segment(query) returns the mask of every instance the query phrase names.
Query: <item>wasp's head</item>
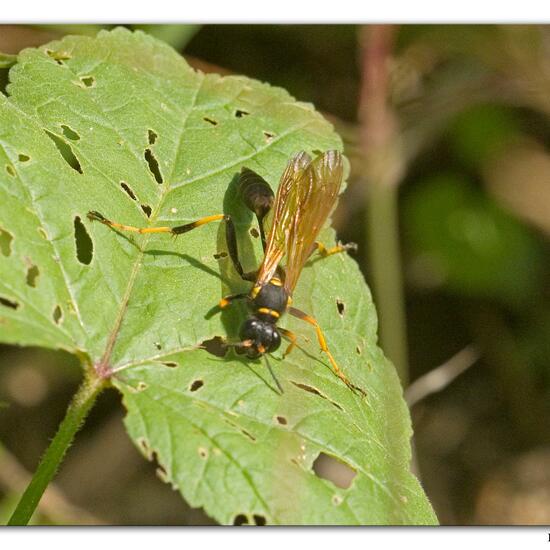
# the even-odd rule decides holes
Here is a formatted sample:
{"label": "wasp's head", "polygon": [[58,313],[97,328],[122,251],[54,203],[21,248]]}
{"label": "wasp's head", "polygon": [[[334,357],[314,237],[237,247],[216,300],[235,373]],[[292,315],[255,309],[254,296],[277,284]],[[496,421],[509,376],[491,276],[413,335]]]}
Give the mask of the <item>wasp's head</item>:
{"label": "wasp's head", "polygon": [[261,320],[255,317],[250,317],[242,326],[240,336],[243,341],[250,341],[251,345],[246,348],[246,353],[249,358],[254,359],[259,357],[265,353],[274,351],[279,348],[281,341],[280,335],[275,325],[269,322]]}

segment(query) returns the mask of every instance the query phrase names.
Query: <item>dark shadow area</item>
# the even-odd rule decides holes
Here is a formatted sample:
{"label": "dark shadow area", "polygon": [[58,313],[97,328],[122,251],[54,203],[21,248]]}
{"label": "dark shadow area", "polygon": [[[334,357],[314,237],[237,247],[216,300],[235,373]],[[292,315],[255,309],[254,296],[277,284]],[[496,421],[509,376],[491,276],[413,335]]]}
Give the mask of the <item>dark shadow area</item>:
{"label": "dark shadow area", "polygon": [[155,249],[148,249],[143,252],[144,255],[159,256],[170,256],[177,257],[181,259],[193,267],[198,269],[211,276],[213,276],[224,282],[226,282],[219,273],[198,260],[194,257],[184,253],[177,252],[165,250]]}

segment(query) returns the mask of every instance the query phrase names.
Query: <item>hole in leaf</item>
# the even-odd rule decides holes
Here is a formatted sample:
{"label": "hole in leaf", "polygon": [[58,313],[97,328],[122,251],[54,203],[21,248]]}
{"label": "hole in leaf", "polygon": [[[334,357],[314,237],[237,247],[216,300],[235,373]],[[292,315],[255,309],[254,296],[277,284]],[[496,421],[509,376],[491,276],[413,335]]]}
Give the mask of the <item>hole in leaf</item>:
{"label": "hole in leaf", "polygon": [[144,157],[148,164],[150,172],[151,172],[158,184],[163,184],[163,179],[160,170],[158,162],[151,150],[151,149],[147,148],[144,153]]}
{"label": "hole in leaf", "polygon": [[203,387],[204,383],[202,380],[199,379],[192,382],[189,388],[191,392],[194,392],[198,390],[202,387]]}
{"label": "hole in leaf", "polygon": [[126,182],[122,181],[120,183],[121,188],[127,193],[127,194],[132,200],[137,201],[137,198],[135,194],[128,184]]}
{"label": "hole in leaf", "polygon": [[154,344],[156,348],[156,349],[160,351],[162,349],[162,345],[158,342],[154,342],[156,343]]}
{"label": "hole in leaf", "polygon": [[169,361],[167,362],[163,362],[162,364],[167,367],[172,368],[174,368],[178,366],[178,364],[174,362]]}
{"label": "hole in leaf", "polygon": [[37,280],[39,273],[39,269],[36,265],[32,265],[27,269],[26,278],[26,283],[27,285],[32,287],[36,287]]}
{"label": "hole in leaf", "polygon": [[74,233],[76,248],[76,255],[79,262],[88,266],[91,263],[93,255],[93,242],[79,216],[74,217]]}
{"label": "hole in leaf", "polygon": [[200,345],[201,348],[206,350],[209,353],[217,357],[221,358],[225,357],[228,351],[227,347],[224,341],[221,337],[217,336],[209,340],[203,341]]}
{"label": "hole in leaf", "polygon": [[148,218],[150,217],[152,212],[152,208],[149,205],[143,204],[142,203],[141,207],[143,211]]}
{"label": "hole in leaf", "polygon": [[334,506],[339,506],[343,501],[343,497],[337,494],[334,494],[331,500]]}
{"label": "hole in leaf", "polygon": [[47,130],[44,130],[45,132],[55,145],[60,153],[62,157],[72,169],[82,174],[83,172],[81,166],[70,145],[58,136],[52,133]]}
{"label": "hole in leaf", "polygon": [[148,132],[148,141],[150,145],[153,145],[155,143],[158,136],[153,130],[149,129]]}
{"label": "hole in leaf", "polygon": [[11,177],[15,177],[16,176],[16,172],[13,166],[8,164],[7,166],[6,164],[6,171]]}
{"label": "hole in leaf", "polygon": [[208,117],[203,117],[203,120],[208,123],[215,126],[219,123],[217,121]]}
{"label": "hole in leaf", "polygon": [[264,516],[256,514],[254,514],[253,517],[256,526],[262,526],[266,525],[266,519]]}
{"label": "hole in leaf", "polygon": [[288,422],[287,421],[286,417],[282,416],[277,416],[275,417],[277,422],[282,425],[287,425]]}
{"label": "hole in leaf", "polygon": [[16,301],[3,297],[0,296],[0,305],[11,309],[16,310],[20,307],[20,304]]}
{"label": "hole in leaf", "polygon": [[249,522],[247,516],[243,514],[237,514],[239,515],[235,516],[233,523],[233,525],[245,525],[249,524]]}
{"label": "hole in leaf", "polygon": [[292,382],[295,386],[308,392],[319,396],[324,397],[317,389],[305,384],[300,383]]}
{"label": "hole in leaf", "polygon": [[355,350],[358,355],[361,355],[362,353],[361,347],[358,345],[357,345]]}
{"label": "hole in leaf", "polygon": [[324,395],[318,390],[315,388],[306,384],[300,383],[293,381],[291,381],[295,386],[303,390],[313,394],[324,399],[328,401],[333,405],[340,410],[343,410],[341,406]]}
{"label": "hole in leaf", "polygon": [[267,142],[270,142],[275,136],[274,134],[270,132],[264,131],[263,133],[264,137]]}
{"label": "hole in leaf", "polygon": [[140,392],[141,392],[147,389],[149,385],[142,381],[140,381],[137,386],[137,391]]}
{"label": "hole in leaf", "polygon": [[82,76],[79,78],[82,83],[83,83],[85,87],[93,87],[95,84],[95,79],[93,76],[89,75],[87,76]]}
{"label": "hole in leaf", "polygon": [[201,458],[206,460],[208,457],[208,450],[202,447],[199,447],[198,449],[198,453]]}
{"label": "hole in leaf", "polygon": [[352,467],[345,463],[328,454],[321,452],[313,463],[312,468],[316,475],[331,482],[338,487],[344,489],[348,489],[356,475],[356,471]]}
{"label": "hole in leaf", "polygon": [[254,227],[251,227],[249,231],[250,235],[254,238],[258,238],[260,235],[259,231]]}
{"label": "hole in leaf", "polygon": [[345,303],[338,299],[337,298],[336,303],[339,315],[342,316],[344,315],[345,307]]}
{"label": "hole in leaf", "polygon": [[12,254],[11,246],[13,239],[13,235],[6,230],[0,228],[0,253],[6,257],[8,257]]}
{"label": "hole in leaf", "polygon": [[18,156],[18,160],[21,162],[27,162],[31,159],[30,158],[28,155],[24,154],[19,154]]}
{"label": "hole in leaf", "polygon": [[57,304],[53,311],[52,316],[53,320],[55,324],[59,324],[62,319],[62,310],[60,306],[58,305]]}
{"label": "hole in leaf", "polygon": [[62,52],[57,52],[47,49],[46,48],[45,53],[54,60],[55,60],[58,65],[63,65],[64,63],[63,62],[67,60],[71,59],[71,56],[66,53]]}
{"label": "hole in leaf", "polygon": [[64,136],[73,141],[77,141],[80,140],[80,136],[73,130],[68,126],[66,125],[61,125],[61,127]]}
{"label": "hole in leaf", "polygon": [[241,109],[237,109],[235,112],[235,117],[240,118],[241,118],[250,114],[250,113],[246,111]]}
{"label": "hole in leaf", "polygon": [[249,438],[251,441],[255,442],[256,440],[256,439],[251,433],[246,430],[242,428],[239,428],[242,434]]}
{"label": "hole in leaf", "polygon": [[221,251],[223,252],[217,253],[216,253],[212,256],[217,260],[225,258],[228,256],[227,252]]}

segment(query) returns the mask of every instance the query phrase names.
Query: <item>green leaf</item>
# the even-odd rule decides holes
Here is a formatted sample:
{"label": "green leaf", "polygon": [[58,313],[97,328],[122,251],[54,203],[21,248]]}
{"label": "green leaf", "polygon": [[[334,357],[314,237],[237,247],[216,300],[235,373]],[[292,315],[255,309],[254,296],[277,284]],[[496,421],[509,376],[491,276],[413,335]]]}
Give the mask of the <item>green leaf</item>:
{"label": "green leaf", "polygon": [[[341,148],[340,138],[311,105],[297,102],[283,90],[242,77],[223,77],[194,72],[172,48],[142,33],[119,29],[100,33],[97,38],[73,37],[22,52],[10,73],[9,97],[0,96],[0,340],[6,342],[66,349],[93,363],[100,374],[111,374],[128,410],[126,422],[131,437],[146,456],[158,459],[160,475],[178,489],[191,505],[204,507],[207,513],[223,524],[238,521],[297,524],[434,523],[436,518],[416,478],[409,472],[411,424],[395,371],[376,345],[376,317],[370,294],[354,261],[343,254],[308,262],[293,299],[297,306],[318,318],[332,351],[348,378],[367,392],[364,398],[351,392],[334,374],[317,344],[312,328],[297,320],[284,318],[280,324],[300,334],[300,348],[283,361],[280,351],[269,358],[286,393],[276,394],[264,363],[210,353],[200,345],[218,336],[235,340],[246,311],[238,305],[221,314],[210,311],[224,294],[246,291],[250,284],[240,280],[228,258],[222,224],[209,224],[174,240],[160,234],[138,235],[116,231],[85,217],[93,209],[118,222],[139,226],[180,224],[224,211],[235,218],[245,270],[255,269],[262,257],[259,239],[249,232],[253,217],[236,195],[236,177],[243,165],[255,170],[275,186],[290,156],[297,152]],[[356,474],[349,489],[337,487],[334,476],[321,473],[320,463]],[[326,228],[321,236],[327,244],[334,242],[333,230]]]}
{"label": "green leaf", "polygon": [[520,134],[520,126],[513,112],[508,108],[495,104],[481,104],[472,107],[458,114],[452,122],[449,134],[451,147],[455,155],[469,167],[476,168],[502,152],[514,141],[518,141]]}
{"label": "green leaf", "polygon": [[0,52],[0,69],[5,69],[9,68],[15,64],[17,59],[17,55],[11,54],[7,54]]}
{"label": "green leaf", "polygon": [[420,286],[440,286],[459,294],[474,297],[497,299],[509,306],[522,307],[538,299],[543,291],[544,277],[543,267],[544,248],[536,234],[489,199],[465,177],[453,174],[439,174],[417,182],[414,190],[407,197],[403,208],[405,234],[412,252],[411,271]]}

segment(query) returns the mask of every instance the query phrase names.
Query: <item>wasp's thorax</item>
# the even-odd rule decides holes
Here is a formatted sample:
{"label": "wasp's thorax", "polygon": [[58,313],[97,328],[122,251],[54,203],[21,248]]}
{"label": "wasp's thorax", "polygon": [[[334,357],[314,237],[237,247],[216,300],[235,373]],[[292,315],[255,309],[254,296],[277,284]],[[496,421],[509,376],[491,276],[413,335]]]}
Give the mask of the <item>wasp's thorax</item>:
{"label": "wasp's thorax", "polygon": [[265,315],[271,316],[276,321],[287,308],[289,300],[289,296],[287,292],[284,288],[281,281],[278,277],[273,277],[268,284],[259,288],[257,287],[252,290],[251,297],[251,306],[253,310],[258,316]]}
{"label": "wasp's thorax", "polygon": [[255,287],[252,291],[250,297],[250,305],[253,315],[243,323],[240,335],[242,340],[252,342],[246,352],[249,358],[256,358],[265,353],[274,351],[280,346],[281,340],[280,334],[276,326],[277,321],[287,308],[289,301],[289,297],[279,277],[273,277],[269,283],[261,287]]}

